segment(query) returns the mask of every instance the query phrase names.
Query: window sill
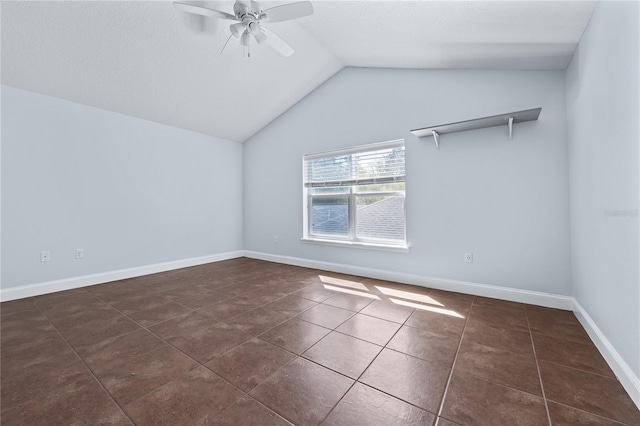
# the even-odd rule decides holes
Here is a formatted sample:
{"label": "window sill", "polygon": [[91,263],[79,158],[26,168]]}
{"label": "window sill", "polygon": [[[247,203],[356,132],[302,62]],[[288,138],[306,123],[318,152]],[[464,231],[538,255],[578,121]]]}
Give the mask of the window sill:
{"label": "window sill", "polygon": [[371,243],[348,241],[344,241],[310,238],[300,238],[303,243],[324,245],[340,247],[344,247],[373,250],[394,252],[407,253],[409,252],[409,246],[403,245],[388,245],[376,243]]}

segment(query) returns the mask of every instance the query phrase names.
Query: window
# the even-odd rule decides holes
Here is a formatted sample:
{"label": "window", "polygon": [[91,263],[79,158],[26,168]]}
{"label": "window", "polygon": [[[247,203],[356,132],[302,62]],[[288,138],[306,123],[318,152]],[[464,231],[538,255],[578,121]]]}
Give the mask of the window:
{"label": "window", "polygon": [[404,140],[394,141],[357,147],[345,150],[304,156],[305,230],[305,239],[309,240],[367,244],[385,246],[406,246],[405,227],[405,157]]}

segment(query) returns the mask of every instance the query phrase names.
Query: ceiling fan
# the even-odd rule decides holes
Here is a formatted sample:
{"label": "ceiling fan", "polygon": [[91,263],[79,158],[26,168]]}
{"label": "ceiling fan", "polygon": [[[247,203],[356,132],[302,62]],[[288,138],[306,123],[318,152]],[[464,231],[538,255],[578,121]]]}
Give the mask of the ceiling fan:
{"label": "ceiling fan", "polygon": [[248,56],[250,56],[251,35],[258,44],[265,43],[281,54],[287,57],[294,53],[292,47],[270,30],[261,26],[262,23],[270,23],[286,21],[313,14],[313,7],[310,1],[303,1],[276,6],[263,10],[257,2],[252,0],[237,0],[233,7],[234,15],[224,12],[204,7],[178,2],[173,3],[174,7],[178,10],[203,16],[226,20],[238,21],[230,26],[231,34],[222,49],[222,53],[232,37],[238,38],[241,45],[246,47]]}

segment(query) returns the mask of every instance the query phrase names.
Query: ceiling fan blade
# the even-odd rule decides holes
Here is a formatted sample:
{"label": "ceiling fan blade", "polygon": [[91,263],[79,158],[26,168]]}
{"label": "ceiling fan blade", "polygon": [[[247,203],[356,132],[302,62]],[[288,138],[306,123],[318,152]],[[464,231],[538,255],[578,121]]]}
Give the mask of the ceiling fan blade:
{"label": "ceiling fan blade", "polygon": [[255,1],[251,0],[251,9],[254,13],[259,14],[261,11],[262,10],[259,4]]}
{"label": "ceiling fan blade", "polygon": [[263,27],[262,29],[267,37],[264,41],[275,50],[284,56],[287,57],[291,56],[294,52],[293,48],[273,32]]}
{"label": "ceiling fan blade", "polygon": [[177,2],[172,3],[176,9],[184,12],[196,14],[198,15],[220,19],[237,20],[235,16],[228,13],[216,10],[198,6]]}
{"label": "ceiling fan blade", "polygon": [[290,20],[313,14],[314,9],[310,1],[302,1],[273,7],[265,10],[261,15],[261,19],[264,19],[270,23]]}
{"label": "ceiling fan blade", "polygon": [[[255,3],[254,1],[246,0],[236,0],[236,4],[237,3],[244,5],[247,11],[254,11],[254,7],[253,3]],[[259,9],[258,11],[255,12],[259,12]]]}

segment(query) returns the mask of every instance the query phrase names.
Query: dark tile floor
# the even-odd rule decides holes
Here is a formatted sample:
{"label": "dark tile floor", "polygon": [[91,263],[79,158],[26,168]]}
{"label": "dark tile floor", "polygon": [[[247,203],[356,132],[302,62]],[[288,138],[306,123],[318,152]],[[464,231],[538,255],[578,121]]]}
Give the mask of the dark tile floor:
{"label": "dark tile floor", "polygon": [[385,425],[640,425],[640,414],[573,314],[569,312],[241,258],[1,304],[1,424],[6,425],[201,425]]}

